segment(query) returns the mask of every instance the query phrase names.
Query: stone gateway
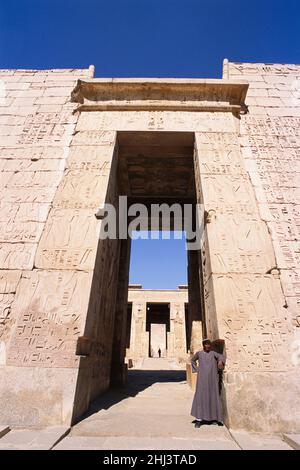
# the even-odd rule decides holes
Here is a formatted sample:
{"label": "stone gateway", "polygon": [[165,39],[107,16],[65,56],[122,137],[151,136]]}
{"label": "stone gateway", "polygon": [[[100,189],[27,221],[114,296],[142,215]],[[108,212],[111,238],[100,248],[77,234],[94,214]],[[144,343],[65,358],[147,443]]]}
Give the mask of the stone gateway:
{"label": "stone gateway", "polygon": [[[166,343],[159,345],[167,334],[169,349],[176,358],[198,350],[203,336],[224,340],[227,360],[222,398],[226,424],[233,428],[244,428],[256,431],[299,432],[300,412],[300,221],[300,66],[285,64],[235,63],[224,60],[222,79],[93,79],[94,69],[24,70],[0,70],[0,160],[1,170],[0,207],[0,300],[0,422],[14,426],[33,427],[75,423],[96,397],[113,385],[121,385],[126,379],[126,358],[136,359],[152,348],[148,338],[152,331],[153,351],[158,347],[166,354]],[[128,277],[130,254],[130,239],[98,239],[103,220],[96,215],[104,203],[116,204],[119,196],[126,196],[130,202],[201,204],[205,211],[204,242],[200,250],[188,251],[188,313],[182,300],[166,299],[171,309],[159,311],[166,320],[157,328],[154,308],[147,324],[145,296],[132,303],[131,345],[128,352]]]}

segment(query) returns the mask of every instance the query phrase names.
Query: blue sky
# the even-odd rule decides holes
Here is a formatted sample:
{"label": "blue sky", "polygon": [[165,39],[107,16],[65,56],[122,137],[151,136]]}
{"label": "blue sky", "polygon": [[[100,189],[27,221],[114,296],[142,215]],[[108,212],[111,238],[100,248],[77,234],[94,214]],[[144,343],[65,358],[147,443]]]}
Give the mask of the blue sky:
{"label": "blue sky", "polygon": [[[181,238],[177,240],[173,232],[164,232],[165,236],[170,236],[170,239],[163,239],[162,232],[151,232],[159,236],[159,239],[140,239],[132,240],[131,255],[130,278],[130,283],[135,283],[142,284],[144,288],[161,289],[170,289],[177,288],[179,284],[187,284],[187,259],[184,235],[180,232],[176,232]],[[138,233],[148,235],[150,232],[140,232]]]}
{"label": "blue sky", "polygon": [[[300,0],[94,0],[0,0],[0,68],[82,68],[94,63],[97,77],[221,77],[222,62],[225,57],[233,61],[300,63]],[[140,282],[146,287],[174,288],[180,283],[186,282],[186,260],[183,241],[149,241],[141,240],[133,243],[132,251],[131,282]]]}
{"label": "blue sky", "polygon": [[192,77],[220,77],[223,57],[238,61],[288,62],[299,63],[300,0],[113,0],[0,0],[0,68],[37,68],[70,67],[79,68],[94,64],[97,76],[161,76]]}

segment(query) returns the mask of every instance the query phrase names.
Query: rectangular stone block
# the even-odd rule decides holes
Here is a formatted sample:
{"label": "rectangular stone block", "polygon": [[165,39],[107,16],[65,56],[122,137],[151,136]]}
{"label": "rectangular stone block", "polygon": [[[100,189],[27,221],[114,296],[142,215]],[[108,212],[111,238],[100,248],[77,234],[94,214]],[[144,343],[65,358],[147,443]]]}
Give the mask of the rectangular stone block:
{"label": "rectangular stone block", "polygon": [[300,205],[300,188],[283,187],[279,187],[268,185],[260,185],[255,188],[255,191],[258,202],[263,204],[267,203],[268,204],[293,204]]}
{"label": "rectangular stone block", "polygon": [[271,370],[276,371],[281,370],[293,370],[295,366],[291,361],[292,346],[288,339],[293,333],[292,321],[287,311],[279,280],[270,275],[247,275],[234,274],[230,275],[212,275],[213,292],[208,285],[206,292],[207,297],[214,296],[215,308],[217,313],[218,331],[219,337],[225,340],[228,370],[247,371]]}
{"label": "rectangular stone block", "polygon": [[66,157],[68,149],[62,147],[52,146],[54,147],[25,146],[23,147],[17,146],[12,148],[1,148],[0,153],[1,157],[7,159],[28,159],[34,161],[44,158],[49,159],[62,159]]}
{"label": "rectangular stone block", "polygon": [[[43,145],[48,144],[49,146],[66,145],[70,142],[69,136],[73,134],[75,126],[75,123],[69,121],[70,118],[67,118],[65,113],[61,114],[57,113],[39,113],[28,116],[23,127],[23,131],[19,138],[19,144],[23,145],[26,144],[38,144]],[[46,98],[36,98],[36,104],[44,104],[39,102]],[[47,100],[56,100],[61,98],[47,98]]]}
{"label": "rectangular stone block", "polygon": [[110,167],[114,145],[98,145],[96,146],[71,146],[70,149],[66,166],[70,169],[75,170],[102,170],[109,169]]}
{"label": "rectangular stone block", "polygon": [[63,105],[67,103],[69,96],[63,96],[53,97],[46,96],[48,97],[41,97],[36,99],[35,104],[36,105],[43,105],[54,104]]}
{"label": "rectangular stone block", "polygon": [[280,221],[272,222],[267,222],[267,225],[269,229],[271,236],[273,240],[278,240],[283,241],[287,240],[291,241],[300,240],[300,224],[298,227],[295,223],[293,219],[292,221],[288,222],[278,222]]}
{"label": "rectangular stone block", "polygon": [[0,171],[3,170],[7,172],[30,172],[43,171],[52,173],[56,171],[60,172],[64,171],[65,163],[63,159],[39,159],[35,161],[23,159],[4,159],[0,161]]}
{"label": "rectangular stone block", "polygon": [[285,150],[289,148],[299,148],[300,140],[300,136],[286,136],[264,135],[259,136],[255,135],[240,136],[240,142],[243,147],[251,146],[256,147],[267,147],[269,153],[271,148],[280,149]]}
{"label": "rectangular stone block", "polygon": [[300,241],[273,240],[273,242],[277,264],[278,269],[298,269],[300,265]]}
{"label": "rectangular stone block", "polygon": [[267,450],[279,451],[286,450],[291,450],[291,447],[278,436],[264,435],[246,432],[247,431],[231,431],[233,435],[235,440],[238,444],[243,450],[254,450],[258,451]]}
{"label": "rectangular stone block", "polygon": [[62,181],[55,196],[54,203],[54,207],[65,208],[86,209],[90,208],[95,210],[105,202],[108,184],[110,169],[105,167],[103,170],[66,170]]}
{"label": "rectangular stone block", "polygon": [[33,267],[34,258],[37,247],[37,244],[33,243],[0,243],[0,265],[2,269],[20,269],[31,270]]}
{"label": "rectangular stone block", "polygon": [[0,408],[0,420],[7,423],[13,428],[31,428],[40,429],[44,427],[56,425],[61,422],[70,423],[71,421],[78,372],[77,368],[72,368],[37,367],[35,364],[30,367],[8,366],[0,368],[0,385],[2,406]]}
{"label": "rectangular stone block", "polygon": [[[292,319],[292,323],[295,328],[300,328],[300,296],[294,297],[287,297],[286,299],[287,311],[289,315],[290,316],[288,317]],[[297,345],[297,343],[294,343],[296,349]],[[296,350],[296,354],[297,354],[297,350]]]}
{"label": "rectangular stone block", "polygon": [[296,450],[300,450],[300,434],[295,434],[285,434],[283,435],[283,439],[286,441],[289,446]]}
{"label": "rectangular stone block", "polygon": [[254,273],[265,273],[276,266],[273,249],[268,231],[266,225],[259,221],[245,220],[241,218],[228,218],[224,216],[220,216],[206,226],[211,267],[213,273],[239,272]]}
{"label": "rectangular stone block", "polygon": [[[15,295],[11,293],[7,294],[2,294],[1,292],[0,297],[0,339],[2,335],[2,328],[5,323],[6,320],[9,315],[12,302],[13,302]],[[1,358],[1,345],[0,343],[0,356]],[[0,359],[0,364],[1,362],[2,364],[1,359]]]}
{"label": "rectangular stone block", "polygon": [[101,127],[96,131],[78,131],[78,129],[76,126],[76,132],[72,140],[72,146],[78,145],[83,146],[87,146],[91,145],[95,146],[114,146],[115,141],[116,137],[116,132],[112,131],[104,131]]}
{"label": "rectangular stone block", "polygon": [[233,216],[240,213],[243,217],[245,217],[257,219],[257,210],[255,197],[253,189],[247,175],[204,175],[201,176],[201,189],[202,195],[201,199],[204,203],[205,210],[209,212],[212,211],[218,214]]}
{"label": "rectangular stone block", "polygon": [[259,147],[255,145],[250,146],[241,147],[241,152],[245,160],[249,158],[250,159],[261,160],[265,159],[270,160],[271,158],[275,165],[277,161],[288,160],[292,162],[300,159],[300,149],[294,148],[284,148],[286,149],[279,148]]}
{"label": "rectangular stone block", "polygon": [[76,345],[78,337],[83,334],[83,330],[90,292],[91,274],[85,272],[59,271],[43,271],[35,270],[23,276],[19,284],[16,299],[12,306],[12,316],[16,312],[18,319],[12,335],[12,339],[7,356],[7,363],[11,365],[28,366],[32,365],[47,367],[75,367],[80,358],[76,354]]}
{"label": "rectangular stone block", "polygon": [[2,125],[0,125],[0,136],[5,136],[14,135],[14,136],[23,134],[22,133],[22,126]]}
{"label": "rectangular stone block", "polygon": [[285,296],[300,296],[300,269],[281,269],[280,273],[280,277],[283,290]]}
{"label": "rectangular stone block", "polygon": [[[254,173],[257,172],[263,175],[268,174],[271,179],[273,173],[300,173],[300,160],[289,160],[283,159],[279,160],[276,155],[276,158],[268,159],[262,160],[264,159],[246,159],[245,164],[246,171]],[[269,155],[272,157],[272,154]]]}
{"label": "rectangular stone block", "polygon": [[244,165],[240,153],[236,150],[227,150],[223,149],[213,150],[209,149],[205,150],[200,148],[197,152],[197,156],[199,161],[199,167],[201,174],[240,174],[245,172]]}
{"label": "rectangular stone block", "polygon": [[21,242],[30,242],[34,243],[38,242],[41,236],[43,229],[44,225],[43,223],[27,221],[24,222],[18,221],[16,222],[0,222],[0,242],[8,242],[12,243]]}
{"label": "rectangular stone block", "polygon": [[43,222],[46,220],[50,207],[49,203],[44,204],[38,203],[32,203],[8,202],[0,201],[0,223],[3,222],[7,223],[14,224],[29,222],[31,223],[36,222]]}
{"label": "rectangular stone block", "polygon": [[0,450],[51,450],[53,446],[63,438],[68,433],[70,428],[62,426],[55,426],[44,429],[36,430],[25,429],[27,430],[13,430],[0,441]]}
{"label": "rectangular stone block", "polygon": [[10,189],[23,188],[30,188],[33,190],[42,188],[57,187],[62,177],[62,171],[36,171],[32,172],[28,171],[25,172],[21,172],[13,173],[6,185],[6,187]]}
{"label": "rectangular stone block", "polygon": [[18,284],[22,273],[22,271],[14,270],[2,270],[1,268],[0,273],[0,293],[6,294],[15,293]]}
{"label": "rectangular stone block", "polygon": [[226,151],[239,151],[239,136],[238,132],[227,133],[219,132],[195,132],[195,146],[197,151],[199,152],[203,149],[204,150],[219,151],[221,150]]}
{"label": "rectangular stone block", "polygon": [[282,187],[285,188],[297,188],[297,186],[300,186],[299,182],[300,178],[299,173],[285,172],[286,173],[280,172],[273,172],[269,173],[261,170],[252,168],[249,173],[251,181],[254,186],[258,186],[262,185],[267,186],[278,188]]}
{"label": "rectangular stone block", "polygon": [[169,111],[122,111],[120,114],[113,111],[100,111],[102,112],[85,113],[81,113],[76,127],[76,131],[85,132],[86,136],[80,136],[80,140],[84,139],[83,144],[89,140],[93,143],[97,143],[97,134],[99,134],[99,129],[104,130],[122,130],[126,131],[147,130],[182,131],[215,132],[231,133],[237,131],[237,123],[235,119],[231,114],[224,112],[213,113],[205,112],[192,112],[186,111],[183,113],[176,113]]}
{"label": "rectangular stone block", "polygon": [[0,438],[1,438],[10,431],[10,427],[5,425],[0,425]]}
{"label": "rectangular stone block", "polygon": [[52,209],[47,220],[43,234],[39,243],[34,265],[39,268],[48,269],[93,269],[98,242],[98,232],[101,221],[97,221],[93,211],[87,210],[63,209]]}
{"label": "rectangular stone block", "polygon": [[46,187],[41,189],[39,188],[23,188],[19,188],[15,189],[5,188],[0,191],[0,200],[6,203],[51,203],[54,197],[57,187]]}

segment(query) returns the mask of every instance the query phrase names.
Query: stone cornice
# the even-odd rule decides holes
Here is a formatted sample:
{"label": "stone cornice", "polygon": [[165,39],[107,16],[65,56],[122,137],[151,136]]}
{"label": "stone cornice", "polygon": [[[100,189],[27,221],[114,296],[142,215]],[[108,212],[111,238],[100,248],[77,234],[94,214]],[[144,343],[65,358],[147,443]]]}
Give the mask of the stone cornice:
{"label": "stone cornice", "polygon": [[232,112],[236,114],[242,113],[246,111],[245,100],[249,82],[220,79],[169,79],[135,78],[129,79],[113,78],[111,79],[99,79],[79,80],[71,95],[71,101],[79,104],[77,111],[125,111],[209,111]]}

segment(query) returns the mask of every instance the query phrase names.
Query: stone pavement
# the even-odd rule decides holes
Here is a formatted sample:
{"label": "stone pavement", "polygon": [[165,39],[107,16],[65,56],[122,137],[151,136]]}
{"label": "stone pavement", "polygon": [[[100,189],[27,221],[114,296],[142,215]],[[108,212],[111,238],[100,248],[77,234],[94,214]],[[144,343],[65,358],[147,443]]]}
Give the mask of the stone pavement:
{"label": "stone pavement", "polygon": [[277,449],[288,450],[293,448],[279,436],[265,436],[234,431],[230,432],[227,428],[214,425],[204,426],[199,429],[195,429],[190,414],[190,410],[193,393],[185,382],[185,370],[180,370],[180,366],[174,363],[170,363],[165,359],[147,359],[140,365],[141,369],[130,370],[128,385],[121,390],[111,390],[94,402],[86,416],[72,428],[69,434],[67,429],[57,427],[42,431],[12,430],[0,440],[0,449],[45,448],[57,450],[72,449],[99,449],[113,450],[117,449],[178,450],[199,450],[210,449],[215,450],[266,449]]}
{"label": "stone pavement", "polygon": [[53,446],[69,432],[69,428],[65,426],[54,426],[42,430],[38,429],[13,429],[0,439],[0,450],[49,450],[53,448]]}

